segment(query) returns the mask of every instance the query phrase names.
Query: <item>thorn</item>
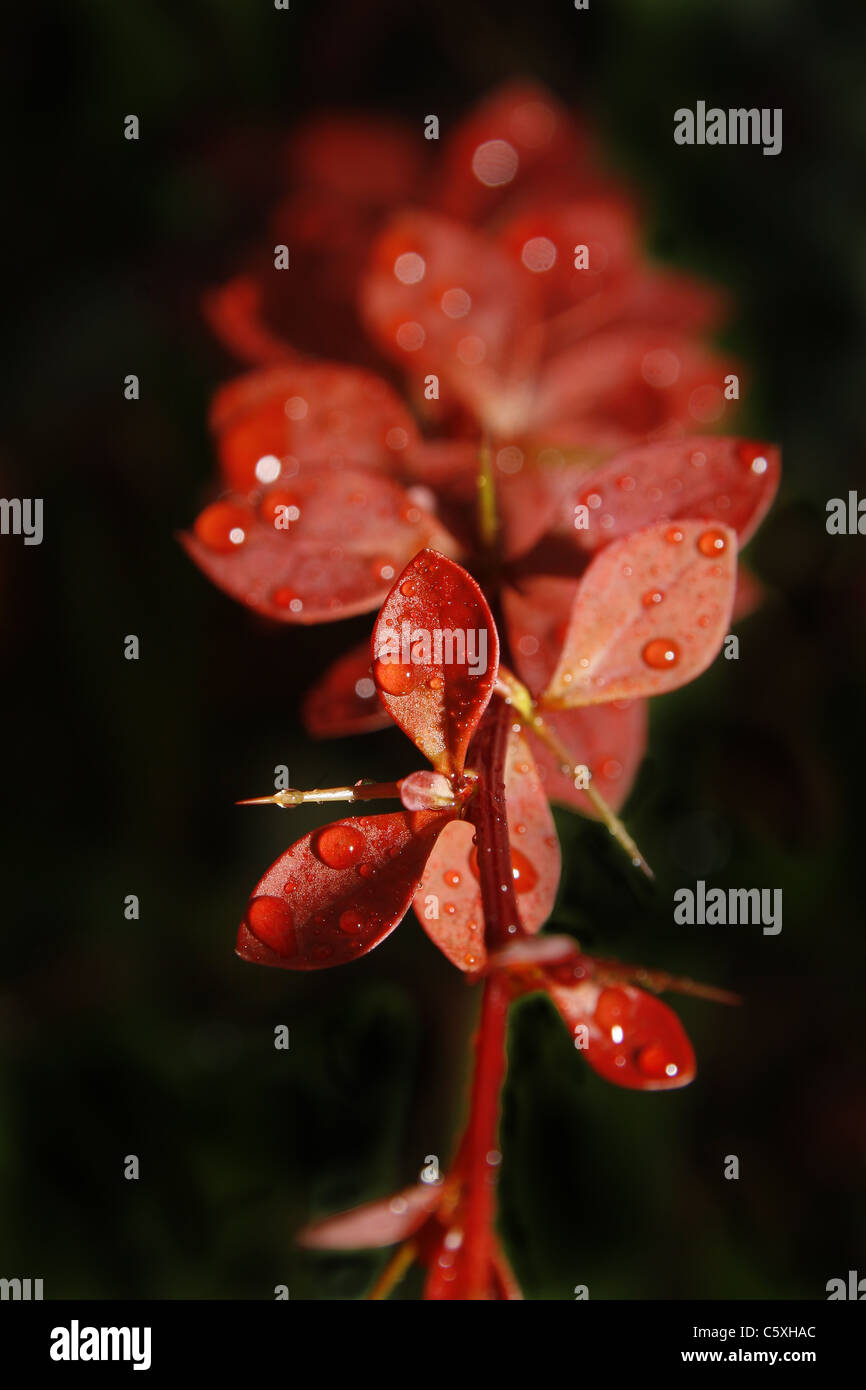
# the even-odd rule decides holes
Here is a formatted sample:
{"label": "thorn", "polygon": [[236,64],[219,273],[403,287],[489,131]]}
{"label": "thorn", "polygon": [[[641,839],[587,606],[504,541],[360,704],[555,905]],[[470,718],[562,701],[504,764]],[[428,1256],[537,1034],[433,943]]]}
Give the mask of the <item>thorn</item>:
{"label": "thorn", "polygon": [[274,804],[283,809],[303,803],[305,796],[303,792],[292,789],[286,789],[272,795],[238,800],[235,805],[265,805]]}

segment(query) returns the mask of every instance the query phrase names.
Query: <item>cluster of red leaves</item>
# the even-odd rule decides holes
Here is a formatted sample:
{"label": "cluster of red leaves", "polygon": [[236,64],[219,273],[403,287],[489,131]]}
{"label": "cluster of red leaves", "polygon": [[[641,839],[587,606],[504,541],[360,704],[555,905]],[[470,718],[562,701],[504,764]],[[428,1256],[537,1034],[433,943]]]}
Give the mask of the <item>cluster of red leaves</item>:
{"label": "cluster of red leaves", "polygon": [[[713,660],[753,585],[738,579],[738,553],[769,507],[779,480],[777,449],[715,432],[733,422],[723,383],[742,369],[700,340],[721,316],[721,297],[645,260],[635,202],[598,169],[584,133],[544,91],[517,85],[488,100],[447,139],[436,171],[424,167],[426,142],[388,125],[334,117],[306,129],[290,145],[292,191],[275,216],[272,240],[291,246],[291,271],[276,271],[270,253],[208,299],[208,316],[222,339],[254,368],[218,390],[211,411],[222,489],[182,539],[190,555],[219,588],[258,612],[286,624],[327,622],[379,609],[372,643],[342,654],[306,700],[307,727],[319,738],[397,723],[433,766],[400,782],[401,812],[344,819],[300,838],[254,888],[237,941],[243,959],[290,969],[319,969],[355,959],[382,942],[412,906],[429,938],[467,975],[495,980],[502,999],[546,989],[594,1070],[617,1084],[648,1090],[683,1085],[695,1074],[692,1050],[675,1015],[654,997],[579,954],[573,942],[533,937],[551,912],[561,868],[549,800],[595,815],[579,767],[613,809],[626,797],[646,745],[646,700],[692,680]],[[441,1189],[418,1188],[317,1231],[309,1242],[366,1244],[406,1238],[431,1267],[431,1296],[512,1297],[513,1283],[492,1234],[470,1245],[472,1295],[435,1291],[454,1282],[470,1184],[463,1146]],[[412,631],[470,630],[485,637],[485,670],[451,659],[382,660],[384,635],[406,626]],[[324,359],[336,346],[352,365]]]}

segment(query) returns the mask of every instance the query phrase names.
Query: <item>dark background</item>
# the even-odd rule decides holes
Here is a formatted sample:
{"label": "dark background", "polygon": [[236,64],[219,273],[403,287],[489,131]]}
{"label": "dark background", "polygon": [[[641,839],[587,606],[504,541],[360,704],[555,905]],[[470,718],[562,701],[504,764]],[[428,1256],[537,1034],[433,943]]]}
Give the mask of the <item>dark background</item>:
{"label": "dark background", "polygon": [[[265,1],[76,0],[10,15],[0,83],[4,96],[7,363],[0,447],[2,493],[46,498],[43,546],[0,539],[0,656],[3,696],[3,975],[0,1004],[0,1276],[44,1277],[46,1297],[270,1298],[282,1282],[296,1299],[361,1297],[382,1257],[302,1255],[291,1240],[301,1222],[412,1182],[430,1152],[446,1163],[461,1111],[475,997],[410,918],[364,963],[310,977],[253,969],[233,957],[233,935],[251,884],[316,814],[238,811],[234,798],[268,790],[282,761],[298,786],[398,775],[414,767],[413,750],[397,732],[314,746],[299,729],[298,700],[340,641],[340,628],[272,630],[209,586],[173,540],[207,497],[213,466],[204,420],[209,392],[235,369],[200,322],[200,291],[232,271],[281,189],[280,148],[293,120],[338,105],[392,110],[416,125],[436,111],[444,127],[504,76],[535,76],[591,116],[615,164],[645,192],[653,251],[729,286],[740,307],[727,340],[752,364],[747,427],[784,445],[784,489],[748,554],[769,592],[763,608],[740,626],[740,662],[719,661],[697,684],[653,704],[651,748],[625,816],[659,876],[654,890],[637,881],[597,825],[560,815],[566,873],[553,928],[575,931],[586,948],[694,975],[744,993],[742,1009],[674,999],[699,1053],[697,1083],[665,1097],[618,1091],[587,1071],[546,1002],[533,997],[514,1014],[503,1132],[502,1230],[528,1297],[566,1299],[584,1282],[593,1297],[824,1298],[827,1279],[866,1268],[862,866],[864,537],[827,537],[824,503],[862,482],[866,281],[864,12],[794,0],[596,0],[581,14],[566,0],[401,4],[294,0],[287,15]],[[784,108],[784,152],[773,159],[754,148],[680,149],[672,143],[673,110],[697,101]],[[672,891],[701,876],[718,885],[782,887],[784,931],[673,925]],[[140,374],[142,401],[123,401],[122,377]],[[141,141],[122,140],[125,113],[141,115]],[[291,1027],[290,1052],[273,1050],[275,1024]],[[125,634],[140,635],[141,660],[123,660]],[[141,920],[123,919],[127,893],[141,895]],[[726,1154],[740,1155],[740,1181],[722,1179]],[[140,1158],[140,1181],[123,1180],[124,1155]]]}

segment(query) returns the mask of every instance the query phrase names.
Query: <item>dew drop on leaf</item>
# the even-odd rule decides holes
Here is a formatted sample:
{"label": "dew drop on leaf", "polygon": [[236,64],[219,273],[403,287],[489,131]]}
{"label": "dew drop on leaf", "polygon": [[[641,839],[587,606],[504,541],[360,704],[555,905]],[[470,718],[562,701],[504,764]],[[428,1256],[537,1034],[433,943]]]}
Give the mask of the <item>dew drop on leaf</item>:
{"label": "dew drop on leaf", "polygon": [[645,645],[642,652],[642,658],[647,665],[654,669],[667,669],[676,666],[680,657],[680,648],[673,640],[665,638],[655,638]]}

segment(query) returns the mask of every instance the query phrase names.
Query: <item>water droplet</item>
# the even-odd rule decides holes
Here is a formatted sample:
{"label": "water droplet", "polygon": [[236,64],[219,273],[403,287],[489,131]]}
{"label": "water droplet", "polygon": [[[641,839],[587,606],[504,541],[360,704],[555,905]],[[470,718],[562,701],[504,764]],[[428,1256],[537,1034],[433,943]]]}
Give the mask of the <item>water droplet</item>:
{"label": "water droplet", "polygon": [[348,935],[352,935],[362,931],[368,924],[366,915],[362,912],[355,908],[348,908],[341,915],[339,919],[339,929]]}
{"label": "water droplet", "polygon": [[457,887],[461,882],[461,876],[459,872],[455,870],[447,870],[443,876],[444,882],[450,887]]}
{"label": "water droplet", "polygon": [[714,529],[702,533],[698,540],[697,545],[700,552],[707,557],[714,557],[724,552],[727,545],[726,537],[723,532]]}
{"label": "water droplet", "polygon": [[478,963],[478,957],[471,953],[469,953],[464,956],[464,963],[470,968],[475,967]]}
{"label": "water droplet", "polygon": [[387,557],[376,557],[371,562],[370,568],[374,579],[389,582],[393,581],[396,573],[396,567],[393,561]]}
{"label": "water droplet", "polygon": [[454,915],[457,910],[456,905],[450,901],[443,904],[443,911],[449,915]]}
{"label": "water droplet", "polygon": [[665,539],[668,544],[680,544],[684,539],[684,533],[680,527],[671,525],[665,533]]}
{"label": "water droplet", "polygon": [[759,475],[765,473],[768,468],[767,450],[766,445],[752,441],[744,441],[738,447],[737,453],[740,460],[744,466]]}
{"label": "water droplet", "polygon": [[661,603],[664,598],[664,593],[660,590],[654,589],[648,591],[643,594],[642,601],[643,606],[650,607]]}
{"label": "water droplet", "polygon": [[630,475],[624,475],[617,479],[617,487],[621,490],[627,492],[634,490],[636,483],[635,478]]}
{"label": "water droplet", "polygon": [[366,839],[362,832],[354,827],[343,825],[331,825],[319,831],[315,839],[315,852],[325,865],[334,869],[345,869],[359,862],[362,854],[366,848]]}
{"label": "water droplet", "polygon": [[214,503],[205,509],[196,519],[193,529],[197,538],[210,549],[220,553],[230,553],[237,550],[245,541],[254,519],[250,507],[226,501]]}
{"label": "water droplet", "polygon": [[664,638],[656,638],[647,643],[642,652],[642,657],[646,664],[654,669],[662,669],[674,667],[678,663],[680,656],[680,650],[677,644],[670,639]]}
{"label": "water droplet", "polygon": [[538,881],[538,874],[533,864],[522,852],[512,847],[511,851],[512,867],[515,892],[524,893],[531,891],[536,885]]}
{"label": "water droplet", "polygon": [[597,1001],[594,1018],[599,1027],[608,1031],[614,1027],[621,1027],[627,1015],[629,1008],[629,998],[625,991],[617,986],[603,989]]}
{"label": "water droplet", "polygon": [[658,1041],[644,1045],[639,1051],[635,1060],[638,1068],[642,1074],[653,1079],[673,1078],[679,1073],[679,1067],[672,1059],[670,1054]]}
{"label": "water droplet", "polygon": [[434,691],[438,691],[442,689],[444,685],[444,681],[443,678],[437,675],[432,675],[427,684],[430,689]]}
{"label": "water droplet", "polygon": [[297,949],[293,915],[288,905],[281,899],[270,896],[262,896],[251,901],[247,909],[246,924],[250,931],[258,940],[281,956],[289,956],[295,954]]}
{"label": "water droplet", "polygon": [[408,577],[400,586],[400,591],[403,596],[410,597],[415,594],[417,585],[414,580]]}
{"label": "water droplet", "polygon": [[271,601],[276,607],[286,609],[296,613],[303,611],[303,602],[294,590],[286,586],[282,586],[273,590],[270,595]]}
{"label": "water droplet", "polygon": [[380,690],[392,696],[400,696],[408,694],[418,686],[422,674],[418,666],[410,662],[406,663],[377,660],[374,664],[373,677]]}

